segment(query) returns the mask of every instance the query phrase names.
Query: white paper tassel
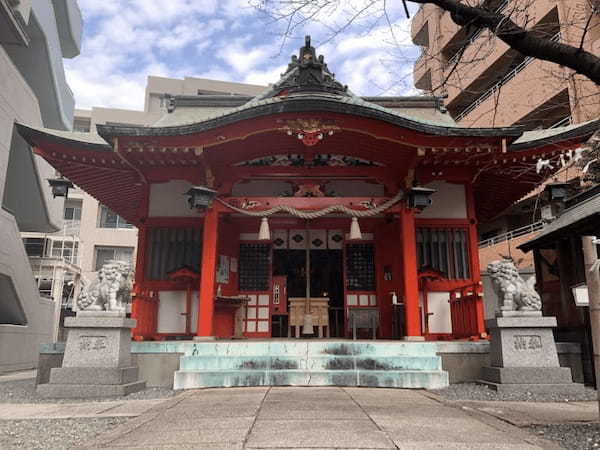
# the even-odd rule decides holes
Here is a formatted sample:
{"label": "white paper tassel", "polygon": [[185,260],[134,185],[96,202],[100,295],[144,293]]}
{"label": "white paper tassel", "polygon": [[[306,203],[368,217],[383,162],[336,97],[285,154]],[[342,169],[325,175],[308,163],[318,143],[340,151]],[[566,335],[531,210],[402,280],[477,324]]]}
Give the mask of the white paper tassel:
{"label": "white paper tassel", "polygon": [[258,236],[258,240],[269,240],[271,239],[269,226],[267,217],[262,217]]}
{"label": "white paper tassel", "polygon": [[356,217],[353,217],[352,219],[349,238],[351,240],[360,240],[362,239],[362,235],[358,221]]}

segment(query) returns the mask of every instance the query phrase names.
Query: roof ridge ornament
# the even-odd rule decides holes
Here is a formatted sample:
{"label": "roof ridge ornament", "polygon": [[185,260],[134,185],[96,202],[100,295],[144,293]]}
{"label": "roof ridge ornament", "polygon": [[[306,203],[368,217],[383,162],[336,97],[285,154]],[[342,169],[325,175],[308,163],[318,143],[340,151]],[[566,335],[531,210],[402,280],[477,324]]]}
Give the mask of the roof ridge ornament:
{"label": "roof ridge ornament", "polygon": [[323,55],[317,56],[315,48],[311,44],[311,38],[308,34],[305,38],[305,45],[299,49],[299,56],[293,55],[286,71],[282,76],[279,82],[274,86],[278,91],[278,95],[285,95],[290,93],[305,92],[326,92],[340,95],[349,96],[348,90],[347,86],[340,83],[335,79],[335,74],[329,71]]}

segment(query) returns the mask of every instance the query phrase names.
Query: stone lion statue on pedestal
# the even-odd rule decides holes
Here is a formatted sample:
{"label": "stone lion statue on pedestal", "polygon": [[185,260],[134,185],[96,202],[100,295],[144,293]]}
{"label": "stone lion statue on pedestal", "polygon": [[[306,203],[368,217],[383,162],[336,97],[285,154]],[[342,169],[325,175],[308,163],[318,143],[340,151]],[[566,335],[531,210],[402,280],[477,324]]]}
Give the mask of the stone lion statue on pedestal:
{"label": "stone lion statue on pedestal", "polygon": [[116,311],[125,313],[127,304],[131,298],[131,292],[132,284],[131,280],[132,270],[131,265],[127,263],[119,261],[107,261],[98,272],[97,279],[93,281],[83,289],[77,301],[77,305],[80,310],[97,311]]}
{"label": "stone lion statue on pedestal", "polygon": [[521,277],[515,264],[509,259],[492,261],[487,267],[487,271],[491,278],[494,289],[498,296],[500,301],[500,311],[507,311],[513,310],[524,311],[541,311],[541,299],[538,293],[534,290],[533,285],[535,278],[533,277],[527,282]]}

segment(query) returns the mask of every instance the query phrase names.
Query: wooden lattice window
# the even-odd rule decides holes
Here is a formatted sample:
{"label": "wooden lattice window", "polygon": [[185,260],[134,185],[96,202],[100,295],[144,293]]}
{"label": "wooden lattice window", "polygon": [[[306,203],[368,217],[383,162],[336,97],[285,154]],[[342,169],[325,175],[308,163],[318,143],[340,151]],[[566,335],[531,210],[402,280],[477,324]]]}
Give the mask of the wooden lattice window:
{"label": "wooden lattice window", "polygon": [[419,269],[433,269],[443,273],[447,279],[470,279],[468,238],[467,230],[463,228],[447,228],[419,227],[416,231],[417,255]]}
{"label": "wooden lattice window", "polygon": [[352,291],[375,291],[375,264],[374,245],[369,243],[361,243],[359,244],[348,244],[346,247],[346,280],[347,290]]}
{"label": "wooden lattice window", "polygon": [[200,228],[186,227],[176,227],[172,228],[162,227],[150,228],[148,235],[146,267],[146,276],[148,280],[166,280],[168,277],[168,273],[174,271],[183,267],[187,267],[196,272],[199,272],[201,249],[201,232]]}
{"label": "wooden lattice window", "polygon": [[246,243],[240,244],[239,267],[239,291],[265,291],[269,290],[270,273],[271,263],[271,253],[270,244]]}

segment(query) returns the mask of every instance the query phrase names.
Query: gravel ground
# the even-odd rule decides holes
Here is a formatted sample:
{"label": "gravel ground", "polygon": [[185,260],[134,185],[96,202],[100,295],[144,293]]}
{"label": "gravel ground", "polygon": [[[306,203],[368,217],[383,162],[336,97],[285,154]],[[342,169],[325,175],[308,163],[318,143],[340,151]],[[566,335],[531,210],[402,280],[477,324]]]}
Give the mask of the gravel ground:
{"label": "gravel ground", "polygon": [[527,428],[532,432],[543,438],[554,441],[563,447],[571,450],[590,449],[596,449],[600,448],[600,424],[596,423],[586,423],[584,424],[564,424],[542,425],[535,425]]}
{"label": "gravel ground", "polygon": [[20,380],[0,382],[0,403],[74,403],[96,401],[133,400],[169,398],[177,394],[177,391],[165,388],[148,388],[143,391],[137,392],[124,397],[110,398],[86,399],[52,399],[40,397],[36,392],[35,387],[35,382],[32,378],[25,380]]}
{"label": "gravel ground", "polygon": [[582,395],[568,395],[558,392],[553,394],[517,393],[499,393],[491,389],[486,386],[473,383],[463,383],[461,384],[452,384],[447,388],[431,391],[442,396],[449,400],[461,400],[466,401],[470,400],[493,401],[524,401],[547,402],[584,401],[592,401],[597,400],[597,392],[592,388],[586,387]]}
{"label": "gravel ground", "polygon": [[81,419],[42,419],[20,420],[6,420],[0,421],[0,449],[66,449],[81,446],[98,435],[112,429],[125,422],[127,418],[83,418]]}

